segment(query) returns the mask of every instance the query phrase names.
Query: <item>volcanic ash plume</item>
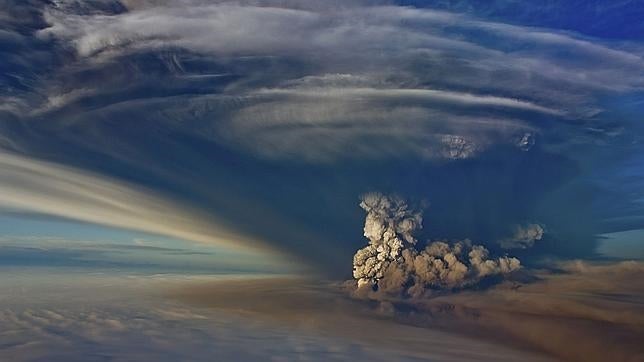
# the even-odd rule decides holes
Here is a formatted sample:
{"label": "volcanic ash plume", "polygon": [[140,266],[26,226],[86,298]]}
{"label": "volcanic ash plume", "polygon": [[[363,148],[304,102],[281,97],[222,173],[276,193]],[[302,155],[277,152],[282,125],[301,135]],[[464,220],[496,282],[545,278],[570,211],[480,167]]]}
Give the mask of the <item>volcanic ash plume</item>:
{"label": "volcanic ash plume", "polygon": [[524,226],[520,225],[516,226],[514,233],[510,238],[503,239],[499,241],[500,246],[505,249],[524,249],[532,247],[536,242],[542,239],[545,232],[544,228],[538,224],[529,224]]}
{"label": "volcanic ash plume", "polygon": [[488,250],[480,245],[472,245],[469,240],[453,242],[436,241],[430,243],[422,250],[417,249],[417,242],[412,233],[422,227],[422,212],[411,210],[402,199],[374,193],[364,196],[360,205],[367,213],[363,235],[369,239],[369,245],[357,251],[354,256],[353,273],[359,288],[372,288],[380,292],[414,297],[418,297],[430,294],[432,290],[443,289],[455,289],[470,286],[489,276],[507,274],[520,268],[520,262],[517,258],[501,257],[496,259],[490,258]]}

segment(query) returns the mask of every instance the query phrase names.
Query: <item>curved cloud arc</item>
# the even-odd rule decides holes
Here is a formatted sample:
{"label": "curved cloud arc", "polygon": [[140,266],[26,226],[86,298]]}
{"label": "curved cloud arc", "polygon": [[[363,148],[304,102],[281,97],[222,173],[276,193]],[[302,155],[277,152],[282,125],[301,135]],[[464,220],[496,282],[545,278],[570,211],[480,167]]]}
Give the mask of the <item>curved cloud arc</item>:
{"label": "curved cloud arc", "polygon": [[434,100],[467,105],[504,107],[537,112],[554,115],[564,115],[565,113],[559,110],[545,107],[535,103],[518,99],[496,96],[430,89],[412,88],[414,89],[393,89],[359,88],[353,87],[347,88],[273,89],[268,89],[260,90],[258,94],[282,94],[286,95],[310,97],[318,99],[323,98],[336,98],[340,99],[351,96],[358,97],[365,97],[377,99],[403,99],[412,100],[416,99],[423,100]]}
{"label": "curved cloud arc", "polygon": [[[622,44],[558,30],[500,23],[464,14],[403,6],[384,6],[378,2],[354,2],[340,6],[310,1],[213,1],[189,0],[180,2],[164,1],[126,1],[122,12],[80,12],[63,3],[42,8],[43,21],[47,26],[34,32],[36,40],[49,41],[70,52],[71,62],[53,71],[56,76],[43,82],[46,95],[34,116],[68,106],[79,114],[96,105],[112,105],[125,101],[127,96],[141,97],[139,106],[155,97],[181,94],[186,104],[165,103],[159,107],[167,111],[152,120],[160,124],[168,113],[191,121],[191,127],[173,124],[174,129],[191,132],[197,127],[229,148],[267,158],[314,162],[352,159],[342,145],[368,150],[354,154],[384,159],[399,153],[423,159],[452,159],[453,138],[477,151],[513,144],[525,152],[524,138],[548,146],[572,142],[551,129],[589,123],[596,129],[611,129],[612,123],[600,115],[608,107],[601,100],[604,96],[644,90],[644,66],[639,43]],[[112,80],[102,78],[103,89],[88,87],[85,73],[110,74],[127,68],[131,75]],[[204,100],[209,96],[235,99],[233,107]],[[407,134],[400,134],[400,123],[419,125]],[[138,61],[138,57],[157,59],[160,73],[152,65]],[[211,82],[197,80],[214,74],[230,75]],[[349,130],[339,132],[327,126],[332,122]],[[478,130],[481,119],[498,121],[486,123],[484,132]],[[377,136],[390,136],[386,148]],[[374,137],[372,119],[380,126]],[[384,114],[395,122],[380,122]],[[306,127],[283,127],[298,122]],[[483,152],[466,152],[469,158]]]}

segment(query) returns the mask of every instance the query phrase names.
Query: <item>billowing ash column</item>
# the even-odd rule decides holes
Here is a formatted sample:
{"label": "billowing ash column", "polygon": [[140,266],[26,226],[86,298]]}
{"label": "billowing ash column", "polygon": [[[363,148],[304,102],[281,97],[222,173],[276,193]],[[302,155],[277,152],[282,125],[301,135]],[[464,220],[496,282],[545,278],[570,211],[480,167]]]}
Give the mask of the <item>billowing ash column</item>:
{"label": "billowing ash column", "polygon": [[364,235],[369,241],[369,246],[359,250],[354,256],[353,271],[354,278],[358,280],[359,287],[367,284],[376,285],[378,280],[384,277],[384,273],[390,263],[399,261],[403,248],[413,247],[417,241],[411,233],[422,227],[422,216],[421,212],[410,211],[404,200],[396,197],[388,197],[378,193],[365,194],[360,205],[367,213],[364,229]]}
{"label": "billowing ash column", "polygon": [[431,242],[422,250],[417,250],[417,240],[413,237],[414,232],[422,227],[422,212],[411,210],[402,198],[386,196],[378,193],[365,194],[360,205],[367,213],[364,229],[364,236],[369,240],[369,244],[355,253],[353,265],[353,276],[357,280],[358,288],[372,288],[381,292],[417,297],[430,294],[432,290],[462,288],[472,285],[489,276],[511,273],[521,267],[519,259],[507,257],[490,258],[488,250],[484,246],[474,245],[468,240],[450,242],[440,241]]}

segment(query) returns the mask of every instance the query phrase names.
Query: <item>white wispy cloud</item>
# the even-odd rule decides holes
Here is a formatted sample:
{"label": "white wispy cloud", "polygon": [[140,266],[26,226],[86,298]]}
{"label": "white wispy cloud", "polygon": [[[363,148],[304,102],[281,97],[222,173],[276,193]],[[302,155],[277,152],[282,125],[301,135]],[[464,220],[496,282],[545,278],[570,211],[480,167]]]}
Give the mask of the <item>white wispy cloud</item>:
{"label": "white wispy cloud", "polygon": [[[354,121],[372,116],[380,132],[398,135],[390,139],[391,151],[356,152],[373,158],[411,149],[418,156],[441,159],[446,152],[436,152],[445,136],[467,138],[479,150],[491,145],[514,143],[521,132],[508,132],[506,124],[535,134],[536,120],[546,117],[557,121],[590,120],[601,112],[598,93],[644,90],[644,61],[638,44],[614,44],[564,32],[484,21],[461,14],[399,6],[381,6],[361,2],[346,5],[322,4],[306,1],[273,3],[236,1],[224,2],[183,1],[140,2],[130,1],[130,11],[113,15],[76,13],[59,6],[47,9],[44,17],[51,26],[37,33],[42,40],[52,38],[72,46],[80,63],[99,68],[114,59],[123,59],[138,52],[181,49],[210,59],[242,64],[252,57],[271,59],[275,63],[293,61],[297,63],[274,75],[257,66],[237,65],[231,73],[242,78],[223,87],[223,93],[239,100],[242,106],[218,107],[207,98],[197,97],[171,104],[176,119],[190,117],[197,108],[205,130],[216,128],[224,133],[216,140],[232,146],[243,145],[261,156],[296,158],[300,155],[311,161],[349,156],[337,144],[343,140],[359,149],[374,149],[361,141],[372,137],[372,122]],[[399,129],[400,123],[434,123],[438,111],[445,129],[418,128],[404,136]],[[495,119],[500,127],[492,137],[490,132],[477,133],[478,118]],[[327,129],[330,117],[341,120],[347,130],[341,134]],[[181,70],[183,79],[195,79],[177,57],[173,57],[172,68]],[[307,128],[283,128],[283,123],[307,123]],[[478,114],[472,118],[467,107],[477,107]],[[384,114],[391,118],[388,124],[378,121]],[[49,97],[49,104],[62,98],[57,94]],[[462,125],[467,118],[473,123],[471,129]],[[378,109],[372,114],[366,114],[366,108]],[[425,147],[417,147],[419,138]],[[493,122],[486,122],[488,131]]]}
{"label": "white wispy cloud", "polygon": [[564,112],[537,105],[534,103],[517,99],[486,95],[479,95],[463,92],[447,91],[431,89],[389,89],[367,88],[337,88],[319,87],[321,88],[297,89],[264,89],[259,91],[259,94],[273,94],[309,97],[318,99],[333,98],[339,99],[346,98],[375,99],[373,100],[434,100],[465,105],[503,107],[532,111],[555,115],[562,115]]}

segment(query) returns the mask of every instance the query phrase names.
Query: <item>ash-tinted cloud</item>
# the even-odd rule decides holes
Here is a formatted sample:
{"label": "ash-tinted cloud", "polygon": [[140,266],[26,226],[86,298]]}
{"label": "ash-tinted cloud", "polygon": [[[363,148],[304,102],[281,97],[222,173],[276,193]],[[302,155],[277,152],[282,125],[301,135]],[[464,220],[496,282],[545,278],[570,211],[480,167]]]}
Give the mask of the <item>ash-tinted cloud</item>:
{"label": "ash-tinted cloud", "polygon": [[428,297],[434,291],[462,289],[473,286],[486,279],[513,273],[521,269],[521,263],[517,258],[505,256],[494,258],[484,246],[473,244],[469,239],[452,241],[429,241],[420,244],[413,234],[422,227],[422,211],[410,208],[406,202],[398,197],[372,193],[363,196],[360,206],[367,213],[364,229],[364,236],[369,240],[369,244],[355,253],[353,260],[353,275],[357,282],[357,294],[394,295],[415,298]]}
{"label": "ash-tinted cloud", "polygon": [[[394,295],[362,296],[356,300],[345,299],[347,290],[337,285],[323,285],[318,281],[311,282],[291,279],[203,283],[177,292],[180,299],[201,306],[224,310],[251,313],[258,318],[293,325],[305,324],[322,331],[355,339],[371,340],[380,346],[401,349],[411,353],[416,350],[424,351],[420,358],[450,359],[451,353],[457,353],[456,360],[515,358],[529,358],[577,361],[603,361],[607,359],[640,360],[644,352],[640,342],[644,334],[641,302],[644,291],[640,283],[631,282],[641,278],[644,271],[642,263],[632,262],[598,264],[576,261],[551,266],[557,270],[537,270],[537,278],[524,282],[513,281],[495,286],[484,291],[479,290],[445,294],[421,299],[409,299]],[[471,338],[469,342],[454,345],[441,334],[435,334],[437,329],[455,335]],[[512,356],[506,348],[527,348],[533,355]],[[494,343],[484,347],[487,355],[477,354],[474,346],[483,341]],[[419,340],[401,326],[411,326],[423,336]]]}
{"label": "ash-tinted cloud", "polygon": [[[14,361],[125,361],[140,360],[173,361],[181,360],[198,361],[226,360],[265,361],[267,357],[280,360],[334,361],[359,360],[382,361],[414,361],[431,355],[446,361],[459,361],[464,359],[510,361],[517,358],[538,361],[546,360],[531,353],[435,331],[419,329],[382,320],[377,317],[350,319],[349,323],[340,323],[334,318],[330,329],[323,325],[321,330],[312,325],[321,318],[325,310],[312,308],[311,301],[328,305],[328,293],[307,293],[298,281],[289,300],[300,307],[283,314],[284,303],[274,303],[290,290],[267,280],[255,281],[237,277],[214,279],[221,292],[212,294],[212,278],[194,279],[184,276],[144,276],[93,274],[55,271],[3,270],[2,289],[11,293],[0,297],[0,359]],[[254,312],[247,307],[259,302],[257,292],[269,286],[268,302],[262,305],[270,311],[279,311],[274,317],[289,315],[297,320],[302,317],[302,310],[310,311],[308,323],[286,323],[282,320],[269,320],[264,313]],[[365,327],[390,327],[414,343],[401,348],[374,334],[367,337],[361,336]],[[189,297],[197,290],[211,297],[221,295],[227,302],[217,308],[200,305]],[[445,343],[463,344],[464,348],[444,350]],[[428,334],[443,343],[426,345]],[[494,348],[499,356],[489,357],[489,348]],[[227,298],[231,293],[252,298]],[[350,308],[342,311],[343,316],[356,310]],[[340,335],[328,333],[344,328]],[[209,302],[208,298],[202,298],[200,302]]]}

